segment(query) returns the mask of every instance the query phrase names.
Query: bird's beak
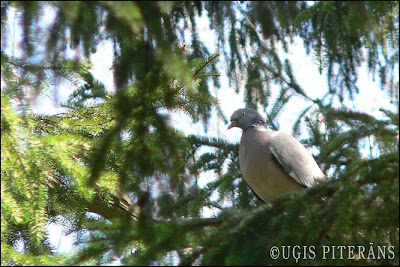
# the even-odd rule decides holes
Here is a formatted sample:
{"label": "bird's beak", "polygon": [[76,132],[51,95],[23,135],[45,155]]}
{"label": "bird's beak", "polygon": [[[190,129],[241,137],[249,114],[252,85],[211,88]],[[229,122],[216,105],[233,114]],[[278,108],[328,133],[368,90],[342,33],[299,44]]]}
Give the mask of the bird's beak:
{"label": "bird's beak", "polygon": [[237,126],[237,122],[235,121],[231,121],[230,125],[228,126],[228,130],[232,128]]}

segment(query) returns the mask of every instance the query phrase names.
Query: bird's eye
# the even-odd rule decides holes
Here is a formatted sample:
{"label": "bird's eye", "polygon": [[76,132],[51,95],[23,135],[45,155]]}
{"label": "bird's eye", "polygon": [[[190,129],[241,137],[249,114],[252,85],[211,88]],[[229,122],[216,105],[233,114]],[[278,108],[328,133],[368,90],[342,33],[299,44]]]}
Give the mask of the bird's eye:
{"label": "bird's eye", "polygon": [[242,116],[245,116],[245,112],[244,113],[243,111]]}

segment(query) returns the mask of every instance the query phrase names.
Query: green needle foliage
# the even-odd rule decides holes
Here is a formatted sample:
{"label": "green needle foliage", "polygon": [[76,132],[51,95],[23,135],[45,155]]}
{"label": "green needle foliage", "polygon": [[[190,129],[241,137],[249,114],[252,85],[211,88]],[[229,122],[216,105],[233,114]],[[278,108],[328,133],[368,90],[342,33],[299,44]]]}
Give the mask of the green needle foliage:
{"label": "green needle foliage", "polygon": [[[126,265],[149,264],[214,265],[270,265],[274,264],[333,265],[399,265],[399,162],[398,147],[393,138],[398,133],[399,113],[390,109],[391,105],[399,107],[398,53],[399,49],[399,5],[397,1],[318,1],[310,3],[299,1],[238,2],[223,1],[141,2],[99,1],[79,2],[1,1],[2,48],[1,55],[1,265],[49,265],[104,264],[117,260]],[[267,123],[273,129],[279,129],[279,116],[292,98],[304,99],[306,105],[293,125],[293,134],[298,137],[306,128],[308,137],[300,141],[319,152],[315,157],[330,180],[298,194],[286,194],[267,204],[258,202],[239,171],[238,146],[220,138],[184,134],[171,121],[172,112],[184,113],[195,123],[200,122],[208,130],[211,115],[216,112],[225,120],[231,114],[223,114],[217,102],[230,99],[218,99],[211,94],[211,87],[220,87],[219,73],[226,70],[233,93],[241,89],[247,106],[268,111]],[[278,51],[278,44],[287,52],[296,38],[300,38],[322,74],[326,76],[329,89],[322,99],[313,99],[297,82],[290,61],[282,59]],[[374,78],[377,73],[382,91],[388,94],[388,106],[380,109],[379,117],[349,109],[345,104],[362,91],[357,87],[358,69],[364,63]],[[91,72],[90,56],[101,49],[105,41],[113,45],[113,65],[109,75],[113,75],[116,89],[112,94]],[[63,105],[68,112],[53,115],[32,113],[34,102],[47,93],[57,99],[64,83],[74,84],[75,90]],[[78,249],[68,254],[55,253],[49,244],[49,223],[59,223],[78,236]],[[210,53],[200,37],[198,28],[201,15],[205,17],[216,34],[217,54]],[[323,246],[362,246],[366,250],[363,255],[357,249],[353,259],[328,256],[322,260]],[[270,250],[273,246],[290,248],[299,247],[288,259],[271,257]],[[203,187],[199,186],[200,175],[216,176]],[[296,253],[315,246],[315,258],[309,253]],[[368,155],[367,139],[377,153]],[[319,116],[323,116],[327,130],[321,129]],[[378,257],[378,248],[386,248],[384,257]],[[204,216],[207,210],[212,210],[213,216]]]}

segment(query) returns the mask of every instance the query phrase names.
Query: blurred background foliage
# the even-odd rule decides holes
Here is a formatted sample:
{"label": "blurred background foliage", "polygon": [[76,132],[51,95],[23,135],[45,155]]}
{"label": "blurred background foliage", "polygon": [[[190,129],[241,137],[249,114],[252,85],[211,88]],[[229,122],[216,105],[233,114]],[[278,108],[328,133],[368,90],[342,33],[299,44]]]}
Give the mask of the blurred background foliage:
{"label": "blurred background foliage", "polygon": [[[241,265],[294,264],[295,260],[271,259],[268,252],[271,246],[371,245],[394,246],[395,259],[300,259],[300,264],[360,264],[399,265],[399,165],[398,146],[393,138],[398,132],[399,112],[384,108],[380,118],[349,109],[344,102],[360,93],[357,83],[359,67],[365,62],[369,72],[379,79],[381,90],[388,94],[388,103],[399,106],[399,5],[397,1],[284,1],[250,2],[214,1],[154,2],[77,2],[1,1],[1,8],[1,251],[2,265],[104,264],[117,261],[123,264]],[[293,125],[293,135],[299,136],[302,123],[309,135],[301,140],[306,146],[317,150],[316,159],[331,180],[299,194],[282,196],[272,203],[264,204],[258,201],[242,178],[238,165],[238,145],[222,139],[186,134],[176,129],[170,119],[171,112],[184,112],[195,122],[202,122],[206,130],[214,111],[224,120],[229,116],[220,109],[217,101],[229,101],[214,97],[209,88],[220,87],[218,61],[225,66],[233,94],[243,92],[246,106],[268,111],[267,123],[273,129],[279,128],[277,123],[280,113],[291,98],[303,98],[308,104]],[[287,52],[295,38],[302,38],[307,51],[328,81],[329,90],[322,99],[312,99],[297,82],[290,61],[279,56],[278,45]],[[55,96],[64,80],[79,84],[64,105],[70,111],[56,115],[34,114],[31,104],[51,87]],[[111,93],[91,73],[90,57],[104,40],[112,43],[115,92]],[[63,224],[70,232],[80,235],[80,249],[66,255],[53,252],[46,226],[52,222]],[[216,34],[218,54],[211,54],[199,36],[196,20],[205,15]],[[373,137],[378,157],[365,156],[363,139]],[[14,12],[21,39],[20,46],[10,33],[10,12]],[[202,187],[198,184],[199,174],[212,170],[218,178]],[[318,116],[311,116],[313,106],[326,123],[326,131],[321,129]],[[275,84],[281,89],[275,101],[270,97]],[[204,216],[205,207],[215,210],[214,216]],[[50,9],[56,16],[48,20]]]}

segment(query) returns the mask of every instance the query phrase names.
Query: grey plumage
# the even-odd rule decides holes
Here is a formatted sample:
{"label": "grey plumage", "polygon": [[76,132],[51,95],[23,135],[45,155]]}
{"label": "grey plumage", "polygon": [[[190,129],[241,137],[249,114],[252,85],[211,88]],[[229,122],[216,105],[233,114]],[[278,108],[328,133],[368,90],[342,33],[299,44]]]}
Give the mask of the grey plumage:
{"label": "grey plumage", "polygon": [[243,131],[239,149],[239,158],[240,168],[243,176],[252,189],[260,198],[266,202],[271,201],[274,197],[287,192],[295,192],[314,185],[317,180],[326,178],[312,156],[304,146],[297,140],[289,134],[279,131],[269,132],[263,118],[257,111],[249,108],[244,108],[234,112],[231,117],[231,123],[227,128],[240,127]]}

